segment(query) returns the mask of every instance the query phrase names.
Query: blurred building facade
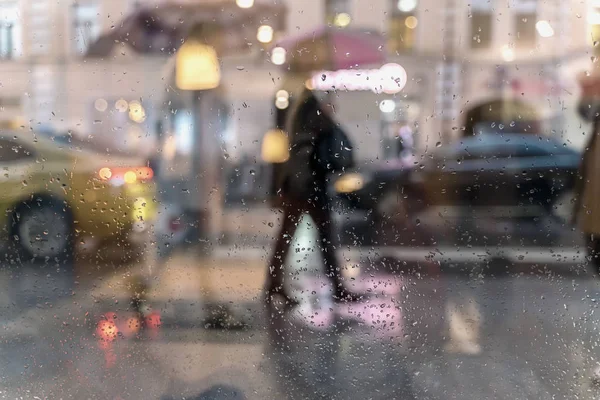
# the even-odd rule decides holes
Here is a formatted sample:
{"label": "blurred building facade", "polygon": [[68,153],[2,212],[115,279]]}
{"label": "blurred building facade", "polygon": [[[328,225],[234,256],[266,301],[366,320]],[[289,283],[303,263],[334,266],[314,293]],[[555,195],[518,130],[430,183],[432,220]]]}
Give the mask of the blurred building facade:
{"label": "blurred building facade", "polygon": [[[581,1],[499,0],[278,0],[287,7],[284,24],[273,24],[274,16],[264,15],[252,22],[264,25],[276,25],[272,43],[262,44],[254,34],[245,36],[248,48],[222,58],[222,91],[229,104],[232,124],[228,138],[232,156],[242,151],[258,155],[262,136],[273,124],[274,94],[285,85],[285,72],[270,62],[269,48],[278,37],[306,32],[324,24],[376,29],[386,34],[389,61],[402,65],[407,71],[408,83],[401,93],[388,98],[367,91],[340,93],[338,97],[340,118],[354,137],[361,159],[380,158],[388,135],[396,135],[395,123],[414,128],[416,146],[422,149],[461,134],[461,115],[469,108],[502,96],[513,96],[536,105],[556,134],[581,137],[579,122],[569,116],[577,99],[576,74],[588,66],[594,34],[598,36],[600,20],[592,2]],[[152,133],[168,92],[177,91],[168,84],[173,70],[173,53],[169,51],[138,51],[129,38],[120,36],[105,54],[89,54],[89,46],[116,30],[123,29],[123,21],[142,6],[151,8],[152,2],[105,0],[88,0],[71,3],[46,0],[0,1],[0,71],[3,78],[0,99],[0,118],[78,130],[108,144],[115,142],[126,148],[140,148],[140,143],[152,143]],[[234,1],[210,0],[195,4],[201,7]],[[257,6],[268,2],[241,0],[241,4]],[[380,106],[384,100],[393,100],[394,108]],[[134,104],[137,111],[132,117],[129,104]]]}

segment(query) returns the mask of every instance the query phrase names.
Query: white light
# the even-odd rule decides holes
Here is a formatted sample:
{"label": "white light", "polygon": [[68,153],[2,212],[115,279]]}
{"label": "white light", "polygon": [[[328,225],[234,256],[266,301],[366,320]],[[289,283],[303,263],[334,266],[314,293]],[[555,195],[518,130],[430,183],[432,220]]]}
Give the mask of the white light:
{"label": "white light", "polygon": [[344,27],[348,26],[351,22],[351,17],[349,14],[345,13],[342,13],[335,15],[334,20],[333,22],[335,26],[342,27]]}
{"label": "white light", "polygon": [[101,98],[100,98],[96,100],[94,104],[96,110],[102,112],[106,111],[108,107],[108,103],[105,99]]}
{"label": "white light", "polygon": [[540,36],[545,38],[552,37],[554,34],[554,30],[548,21],[544,20],[541,20],[536,23],[536,29],[537,31]]}
{"label": "white light", "polygon": [[587,19],[589,24],[592,25],[599,25],[600,23],[600,12],[596,11],[591,11],[593,12],[589,12],[588,15]]}
{"label": "white light", "polygon": [[127,101],[123,99],[120,99],[116,101],[115,105],[115,109],[118,111],[123,113],[127,111],[129,107],[128,103]]}
{"label": "white light", "polygon": [[289,92],[286,92],[288,91],[282,89],[282,90],[277,91],[276,96],[276,98],[289,99]]}
{"label": "white light", "polygon": [[263,25],[258,28],[257,33],[257,40],[262,43],[268,43],[272,41],[274,32],[272,27],[268,25]]}
{"label": "white light", "polygon": [[243,8],[251,8],[254,4],[254,0],[236,0],[236,3],[238,7]]}
{"label": "white light", "polygon": [[515,54],[513,49],[507,45],[504,45],[502,49],[502,56],[505,62],[511,62],[515,60]]}
{"label": "white light", "polygon": [[281,47],[277,47],[273,49],[271,57],[271,60],[274,65],[283,65],[286,61],[286,50]]}
{"label": "white light", "polygon": [[396,107],[395,101],[387,99],[382,101],[381,101],[379,105],[380,111],[384,113],[390,113],[394,111]]}
{"label": "white light", "polygon": [[285,109],[289,107],[289,100],[286,98],[281,97],[277,97],[275,102],[275,106],[279,109],[281,110]]}
{"label": "white light", "polygon": [[417,6],[417,0],[399,0],[397,4],[397,7],[399,11],[406,13],[412,12]]}

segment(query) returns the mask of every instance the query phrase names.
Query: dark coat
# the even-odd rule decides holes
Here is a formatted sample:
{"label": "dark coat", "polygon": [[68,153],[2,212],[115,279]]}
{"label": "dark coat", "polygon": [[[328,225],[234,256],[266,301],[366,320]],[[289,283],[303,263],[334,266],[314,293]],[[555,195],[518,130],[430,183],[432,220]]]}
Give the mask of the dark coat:
{"label": "dark coat", "polygon": [[[303,200],[311,199],[319,203],[327,203],[327,178],[329,172],[320,159],[327,155],[320,155],[320,150],[328,148],[323,144],[336,128],[336,122],[324,113],[321,105],[313,93],[307,90],[300,97],[288,118],[287,129],[290,147],[292,149],[302,143],[310,142],[313,155],[308,165],[296,165],[292,159],[285,163],[278,184],[284,197],[303,195]],[[290,179],[291,174],[304,174],[310,178],[305,191],[299,193],[291,188]]]}

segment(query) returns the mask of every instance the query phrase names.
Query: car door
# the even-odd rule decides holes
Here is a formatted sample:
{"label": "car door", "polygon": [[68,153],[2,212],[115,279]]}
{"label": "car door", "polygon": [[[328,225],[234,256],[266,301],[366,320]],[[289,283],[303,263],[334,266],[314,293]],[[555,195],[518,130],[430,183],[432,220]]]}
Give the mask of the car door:
{"label": "car door", "polygon": [[7,210],[14,206],[17,201],[26,197],[32,190],[30,178],[34,169],[35,161],[35,156],[31,148],[19,141],[5,138],[0,138],[0,214],[3,219],[7,214]]}
{"label": "car door", "polygon": [[502,164],[497,155],[498,147],[489,144],[486,138],[478,137],[465,139],[446,150],[438,152],[428,174],[428,184],[434,203],[453,206],[474,206],[489,203],[490,199],[482,198],[482,191],[490,190],[484,186],[493,182],[497,184],[502,172]]}

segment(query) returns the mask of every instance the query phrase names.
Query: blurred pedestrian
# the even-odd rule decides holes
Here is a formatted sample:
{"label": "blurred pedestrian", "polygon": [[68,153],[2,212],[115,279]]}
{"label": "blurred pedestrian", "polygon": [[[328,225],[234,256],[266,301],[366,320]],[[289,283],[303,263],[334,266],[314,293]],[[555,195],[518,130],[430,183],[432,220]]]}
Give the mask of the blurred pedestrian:
{"label": "blurred pedestrian", "polygon": [[592,96],[590,92],[593,87],[588,86],[584,88],[584,93],[578,107],[579,115],[585,120],[592,123],[591,137],[584,149],[582,161],[576,181],[575,194],[576,199],[574,217],[585,235],[589,253],[596,273],[600,273],[600,142],[597,138],[600,133],[600,97]]}
{"label": "blurred pedestrian", "polygon": [[[290,148],[288,161],[283,165],[283,171],[277,184],[280,190],[281,202],[284,213],[282,222],[270,263],[266,286],[268,301],[275,295],[283,296],[289,304],[295,302],[284,288],[284,265],[298,224],[305,213],[309,215],[318,231],[319,239],[319,246],[325,262],[325,272],[334,289],[334,299],[347,301],[358,300],[359,296],[349,291],[344,287],[340,275],[340,267],[337,259],[333,242],[333,226],[330,214],[330,201],[327,194],[328,176],[335,169],[334,165],[351,157],[351,149],[345,134],[332,118],[333,106],[324,101],[320,102],[312,91],[306,89],[297,101],[288,118],[288,130]],[[342,148],[342,155],[338,152],[333,156],[334,147]],[[337,138],[339,144],[346,141],[346,145],[333,144]]]}

